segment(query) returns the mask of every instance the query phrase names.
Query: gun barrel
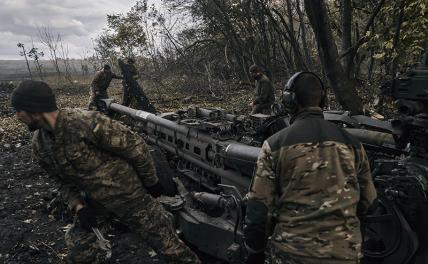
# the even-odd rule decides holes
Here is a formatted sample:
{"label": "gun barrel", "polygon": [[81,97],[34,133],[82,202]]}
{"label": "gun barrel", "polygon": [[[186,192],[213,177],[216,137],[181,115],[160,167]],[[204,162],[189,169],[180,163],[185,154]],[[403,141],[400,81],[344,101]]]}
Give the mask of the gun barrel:
{"label": "gun barrel", "polygon": [[[188,127],[163,118],[154,114],[145,111],[137,110],[115,103],[110,100],[104,99],[108,109],[120,113],[127,115],[135,119],[140,121],[144,124],[148,141],[206,171],[220,177],[223,184],[235,185],[242,191],[246,191],[250,180],[248,176],[252,176],[252,171],[255,165],[259,148],[227,142],[219,142],[211,137],[210,135],[200,131],[196,128]],[[224,164],[216,164],[217,156],[222,156],[221,153],[226,155],[223,155]],[[239,158],[239,152],[244,156]],[[245,164],[245,169],[241,166]]]}
{"label": "gun barrel", "polygon": [[156,127],[157,126],[161,127],[168,130],[172,130],[176,132],[187,136],[192,137],[199,139],[203,141],[209,141],[212,139],[208,135],[201,133],[194,129],[191,129],[185,126],[176,123],[158,116],[152,113],[141,110],[134,109],[115,103],[107,99],[102,100],[106,102],[107,108],[116,112],[124,114],[129,116],[137,120],[141,121],[145,123],[149,126],[151,125]]}
{"label": "gun barrel", "polygon": [[367,130],[363,129],[351,128],[346,128],[345,130],[364,144],[365,144],[382,147],[385,146],[394,146],[395,142],[393,137],[392,134],[388,133]]}

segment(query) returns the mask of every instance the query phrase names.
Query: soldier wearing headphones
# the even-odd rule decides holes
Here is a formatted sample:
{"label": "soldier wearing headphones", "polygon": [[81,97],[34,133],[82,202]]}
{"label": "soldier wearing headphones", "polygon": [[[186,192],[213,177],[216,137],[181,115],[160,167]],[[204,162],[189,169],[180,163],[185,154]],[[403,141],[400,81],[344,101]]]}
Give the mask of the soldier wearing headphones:
{"label": "soldier wearing headphones", "polygon": [[334,124],[324,120],[322,109],[326,101],[326,91],[319,77],[310,72],[299,72],[291,77],[283,91],[283,104],[292,116],[290,126],[273,135],[264,142],[257,163],[257,169],[249,191],[244,230],[246,247],[248,252],[247,263],[264,263],[266,244],[270,257],[270,263],[305,264],[357,264],[361,257],[361,237],[359,216],[365,215],[377,196],[370,173],[369,162],[361,143],[345,131]]}

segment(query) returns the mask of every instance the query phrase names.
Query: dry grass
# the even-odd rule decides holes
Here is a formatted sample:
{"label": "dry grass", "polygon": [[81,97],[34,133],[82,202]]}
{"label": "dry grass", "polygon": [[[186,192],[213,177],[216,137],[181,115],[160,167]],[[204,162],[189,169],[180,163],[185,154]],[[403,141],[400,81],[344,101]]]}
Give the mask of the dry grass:
{"label": "dry grass", "polygon": [[[155,83],[150,81],[140,80],[140,84],[151,101],[159,111],[165,112],[192,107],[222,108],[232,112],[236,112],[242,114],[248,113],[250,109],[248,105],[251,101],[253,96],[253,92],[252,88],[247,89],[235,90],[226,94],[221,94],[219,98],[215,98],[211,95],[205,92],[192,92],[196,89],[189,89],[189,91],[175,90],[174,87],[160,88]],[[90,86],[93,76],[73,76],[73,81],[72,83],[59,79],[54,75],[45,79],[55,92],[57,99],[58,108],[79,108],[86,109],[89,100]],[[2,105],[0,119],[0,149],[5,147],[10,148],[17,144],[24,144],[28,142],[31,136],[25,125],[18,122],[15,117],[9,102],[9,97],[11,90],[3,91],[0,100],[0,104]],[[121,102],[122,92],[122,84],[121,80],[113,80],[108,90],[109,96],[117,102]]]}

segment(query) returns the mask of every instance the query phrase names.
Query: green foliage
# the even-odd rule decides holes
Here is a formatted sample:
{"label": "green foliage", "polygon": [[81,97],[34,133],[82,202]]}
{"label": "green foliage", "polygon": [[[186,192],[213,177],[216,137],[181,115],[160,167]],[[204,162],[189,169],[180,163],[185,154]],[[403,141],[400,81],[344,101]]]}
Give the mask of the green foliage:
{"label": "green foliage", "polygon": [[[425,49],[427,34],[428,20],[425,11],[425,0],[406,0],[404,6],[402,19],[400,23],[400,1],[386,1],[386,3],[382,8],[377,18],[377,22],[371,32],[370,30],[366,35],[370,40],[360,48],[359,53],[365,53],[371,50],[374,51],[373,56],[381,65],[389,65],[394,59],[397,64],[399,69],[402,69],[412,65],[416,61],[420,60],[421,54]],[[397,29],[399,22],[399,30],[398,32]]]}
{"label": "green foliage", "polygon": [[145,13],[147,12],[147,0],[140,0],[132,7],[130,11],[125,14],[113,14],[107,15],[107,28],[103,32],[96,40],[96,50],[103,59],[110,59],[119,55],[127,57],[134,56],[142,50],[146,44],[146,36],[144,24]]}
{"label": "green foliage", "polygon": [[[126,14],[112,14],[107,17],[107,29],[95,40],[97,55],[102,60],[112,62],[118,57],[129,56],[138,57],[139,62],[144,62],[143,73],[157,83],[164,89],[173,82],[174,87],[203,92],[209,91],[214,94],[220,94],[240,85],[250,83],[247,73],[249,65],[256,63],[264,65],[280,88],[291,74],[300,70],[312,70],[322,75],[326,73],[319,58],[317,42],[304,9],[303,0],[162,0],[164,6],[160,9],[148,6],[146,0],[138,1]],[[370,93],[384,81],[391,78],[395,70],[402,70],[420,60],[420,55],[426,44],[428,23],[425,0],[351,0],[351,48],[342,51],[343,24],[341,20],[343,7],[343,1],[324,0],[333,33],[333,39],[341,54],[339,54],[344,70],[354,68],[346,73],[352,83],[358,84],[360,92]],[[344,63],[351,56],[351,63]]]}
{"label": "green foliage", "polygon": [[34,47],[32,47],[28,53],[28,56],[34,60],[37,61],[42,57],[44,57],[44,53],[43,51],[39,51],[39,49]]}

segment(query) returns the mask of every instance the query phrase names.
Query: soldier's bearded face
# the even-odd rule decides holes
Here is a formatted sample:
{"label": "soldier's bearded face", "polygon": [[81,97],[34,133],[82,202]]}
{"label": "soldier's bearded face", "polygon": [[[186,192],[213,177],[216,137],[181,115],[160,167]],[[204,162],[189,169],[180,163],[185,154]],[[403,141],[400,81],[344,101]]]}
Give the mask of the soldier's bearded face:
{"label": "soldier's bearded face", "polygon": [[30,112],[22,111],[18,110],[16,113],[18,120],[27,125],[28,129],[32,132],[43,127],[44,127],[44,121],[40,114],[34,113],[28,113]]}

